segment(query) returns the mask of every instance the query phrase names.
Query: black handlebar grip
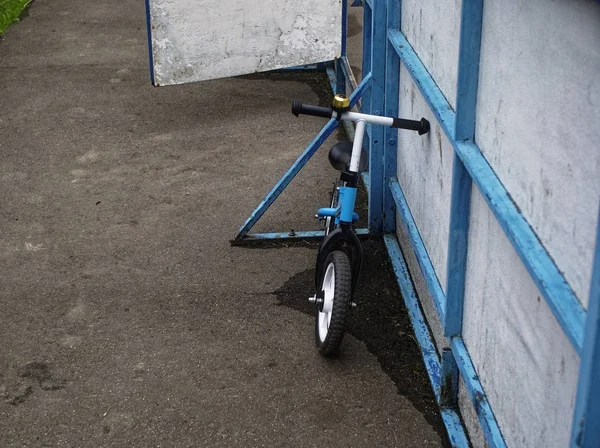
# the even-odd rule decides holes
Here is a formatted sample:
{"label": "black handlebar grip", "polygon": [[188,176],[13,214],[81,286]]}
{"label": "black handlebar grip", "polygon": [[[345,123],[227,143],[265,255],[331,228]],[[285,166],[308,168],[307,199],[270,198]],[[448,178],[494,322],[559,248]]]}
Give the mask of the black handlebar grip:
{"label": "black handlebar grip", "polygon": [[292,104],[292,112],[295,116],[299,116],[301,114],[309,115],[327,118],[332,118],[333,109],[324,107],[308,105],[304,105],[298,100],[294,100]]}
{"label": "black handlebar grip", "polygon": [[419,135],[423,135],[429,132],[430,128],[430,122],[423,117],[420,121],[414,120],[409,120],[398,118],[394,118],[393,121],[392,127],[404,129],[409,130],[417,131]]}

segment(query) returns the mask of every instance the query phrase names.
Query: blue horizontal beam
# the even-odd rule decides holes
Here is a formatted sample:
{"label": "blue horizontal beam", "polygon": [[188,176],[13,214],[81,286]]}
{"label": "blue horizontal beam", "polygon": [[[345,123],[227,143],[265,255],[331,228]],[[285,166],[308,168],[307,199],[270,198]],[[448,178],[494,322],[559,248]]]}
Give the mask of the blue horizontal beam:
{"label": "blue horizontal beam", "polygon": [[396,277],[399,286],[412,324],[415,335],[419,345],[429,378],[437,400],[439,403],[440,393],[440,384],[441,370],[439,358],[420,307],[407,266],[395,236],[396,235],[384,235],[384,240]]}
{"label": "blue horizontal beam", "polygon": [[402,32],[397,30],[390,30],[387,37],[414,81],[429,105],[435,116],[449,138],[452,139],[455,131],[455,114],[445,97],[410,44]]}
{"label": "blue horizontal beam", "polygon": [[507,191],[475,143],[457,142],[454,137],[455,114],[439,88],[401,32],[397,31],[389,31],[388,36],[406,67],[436,116],[458,155],[527,269],[577,353],[581,353],[583,341],[583,329],[586,313],[569,285],[527,221],[523,216]]}
{"label": "blue horizontal beam", "polygon": [[445,321],[446,298],[439,281],[432,263],[424,243],[405,197],[396,178],[391,178],[386,181],[391,193],[410,240],[414,252],[433,301],[441,322]]}
{"label": "blue horizontal beam", "polygon": [[[339,121],[332,118],[313,140],[268,194],[253,212],[239,230],[234,239],[237,240],[244,237],[282,192],[323,143],[339,125]],[[350,105],[354,106],[358,100],[364,93],[371,81],[371,76],[367,75],[350,97]]]}
{"label": "blue horizontal beam", "polygon": [[[247,234],[241,241],[234,241],[233,243],[247,244],[253,242],[262,242],[272,240],[280,241],[287,240],[322,239],[325,235],[325,231],[291,231],[289,232],[256,233]],[[360,237],[365,237],[369,235],[368,229],[364,228],[355,229],[355,233]]]}
{"label": "blue horizontal beam", "polygon": [[482,386],[469,354],[461,336],[456,336],[451,339],[451,348],[468,393],[473,403],[486,439],[487,445],[492,448],[499,448],[506,447],[504,440]]}
{"label": "blue horizontal beam", "polygon": [[274,70],[272,71],[280,72],[303,71],[323,71],[325,68],[327,63],[323,63],[303,65],[301,66],[286,67]]}

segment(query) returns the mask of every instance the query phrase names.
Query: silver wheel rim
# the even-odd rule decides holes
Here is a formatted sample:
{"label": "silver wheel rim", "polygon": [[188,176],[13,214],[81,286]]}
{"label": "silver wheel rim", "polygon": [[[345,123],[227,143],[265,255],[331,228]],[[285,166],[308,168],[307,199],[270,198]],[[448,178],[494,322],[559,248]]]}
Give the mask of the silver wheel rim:
{"label": "silver wheel rim", "polygon": [[330,263],[327,267],[323,280],[322,288],[323,292],[323,310],[318,312],[318,322],[319,336],[321,341],[324,341],[327,335],[331,320],[333,309],[333,305],[335,293],[335,268],[333,263]]}

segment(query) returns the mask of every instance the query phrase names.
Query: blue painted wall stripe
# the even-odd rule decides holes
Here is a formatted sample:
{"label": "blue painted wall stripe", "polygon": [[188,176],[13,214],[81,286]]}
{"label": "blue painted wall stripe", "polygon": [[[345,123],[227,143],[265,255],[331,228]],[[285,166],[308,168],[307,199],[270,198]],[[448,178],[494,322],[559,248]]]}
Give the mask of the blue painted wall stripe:
{"label": "blue painted wall stripe", "polygon": [[388,185],[395,203],[411,242],[412,248],[416,256],[420,268],[422,272],[428,288],[429,293],[433,299],[434,304],[441,321],[444,322],[445,311],[446,307],[446,298],[441,286],[434,268],[411,212],[405,197],[396,178],[388,179]]}
{"label": "blue painted wall stripe", "polygon": [[432,387],[439,402],[440,384],[440,364],[437,352],[432,340],[413,287],[411,278],[405,261],[395,236],[393,235],[384,235],[384,239],[397,280],[406,307],[414,330],[415,336],[419,344]]}
{"label": "blue painted wall stripe", "polygon": [[463,341],[461,337],[457,336],[451,339],[451,347],[459,369],[468,393],[473,403],[486,439],[488,446],[492,448],[499,448],[506,447],[504,440],[480,381]]}
{"label": "blue painted wall stripe", "polygon": [[[243,238],[255,224],[291,181],[295,176],[310,159],[322,144],[338,126],[339,122],[335,119],[331,119],[293,164],[280,180],[276,184],[259,205],[252,213],[240,229],[234,239]],[[352,107],[364,93],[371,81],[371,76],[367,75],[350,97],[350,103]]]}
{"label": "blue painted wall stripe", "polygon": [[597,228],[596,246],[586,323],[583,349],[581,355],[581,360],[576,403],[572,428],[571,447],[592,448],[600,447],[600,216],[599,214]]}
{"label": "blue painted wall stripe", "polygon": [[455,115],[447,100],[413,49],[410,45],[401,31],[391,30],[388,33],[388,38],[394,49],[398,54],[419,89],[428,103],[435,116],[449,138],[453,138],[455,127]]}
{"label": "blue painted wall stripe", "polygon": [[470,142],[457,142],[453,137],[454,133],[455,115],[439,89],[412,48],[401,33],[392,31],[388,34],[398,53],[444,129],[455,150],[493,212],[502,228],[523,262],[577,352],[581,352],[583,337],[583,325],[585,318],[585,311],[550,256],[542,245],[537,236],[523,216],[477,146]]}

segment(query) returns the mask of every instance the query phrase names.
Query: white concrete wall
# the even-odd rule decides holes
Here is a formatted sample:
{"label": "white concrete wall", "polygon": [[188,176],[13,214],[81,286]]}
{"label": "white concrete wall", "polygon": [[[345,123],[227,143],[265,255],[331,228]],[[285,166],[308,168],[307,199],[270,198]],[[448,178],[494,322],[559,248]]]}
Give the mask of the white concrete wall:
{"label": "white concrete wall", "polygon": [[[450,208],[450,198],[452,182],[452,163],[453,151],[452,146],[406,69],[401,64],[400,81],[400,99],[399,116],[417,118],[426,117],[431,123],[431,130],[424,138],[413,132],[398,132],[398,146],[397,175],[418,228],[443,290],[445,291],[447,278],[446,265],[448,243]],[[435,309],[431,300],[424,300],[423,304],[425,313],[432,326],[440,329],[436,334],[438,348],[445,346]],[[419,269],[415,258],[411,265]],[[423,288],[422,292],[427,291],[425,283],[421,282]]]}
{"label": "white concrete wall", "polygon": [[[587,306],[600,191],[600,3],[593,1],[562,1],[534,0],[524,2],[502,0],[484,3],[483,33],[477,111],[476,142],[584,306]],[[480,193],[474,186],[471,208],[463,336],[509,447],[568,447],[580,360]],[[427,117],[432,123],[432,131],[427,139],[400,132],[398,155],[398,176],[443,288],[448,275],[446,267],[451,178],[452,148],[404,67],[400,74],[401,117]],[[455,103],[460,11],[460,2],[444,2],[403,0],[403,31],[453,107]],[[399,228],[398,236],[439,349],[447,345],[405,233]],[[462,387],[461,409],[475,446],[484,446],[476,416]]]}
{"label": "white concrete wall", "polygon": [[433,76],[451,106],[455,107],[459,41],[461,0],[450,1],[428,0],[402,0],[402,20],[401,29],[425,65]]}
{"label": "white concrete wall", "polygon": [[293,66],[329,61],[341,54],[341,22],[342,0],[269,0],[241,2],[237,0],[149,0],[155,85],[178,84],[264,71]]}

